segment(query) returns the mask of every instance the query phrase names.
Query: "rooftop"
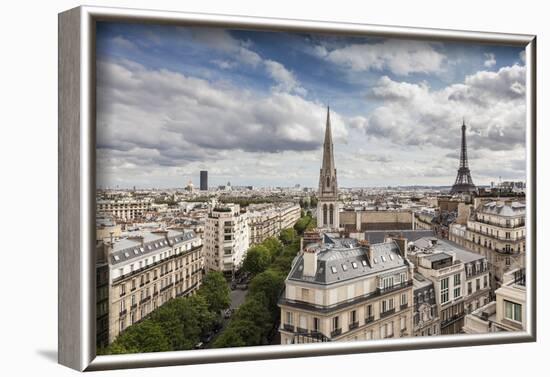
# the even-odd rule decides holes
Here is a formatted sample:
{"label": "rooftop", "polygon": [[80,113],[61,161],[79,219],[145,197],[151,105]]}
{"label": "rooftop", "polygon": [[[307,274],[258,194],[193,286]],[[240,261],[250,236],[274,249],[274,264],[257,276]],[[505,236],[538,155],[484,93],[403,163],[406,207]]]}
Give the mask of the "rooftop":
{"label": "rooftop", "polygon": [[493,201],[483,205],[480,209],[481,213],[497,215],[507,217],[524,216],[526,212],[526,207],[525,203],[520,202],[516,201],[511,202]]}
{"label": "rooftop", "polygon": [[330,243],[322,245],[311,245],[310,247],[317,248],[317,269],[316,275],[312,277],[303,275],[304,263],[302,254],[298,256],[287,279],[325,285],[335,283],[394,269],[402,267],[408,266],[408,262],[403,259],[399,253],[399,248],[395,242],[388,242],[369,245],[373,254],[373,265],[369,264],[366,246],[359,246],[358,241],[353,239],[347,239],[337,240],[333,239],[334,243]]}
{"label": "rooftop", "polygon": [[113,249],[110,254],[111,262],[114,265],[126,262],[163,249],[169,250],[172,245],[190,240],[197,237],[193,231],[184,231],[168,230],[161,232],[156,232],[138,231],[129,233],[128,237],[116,240],[113,246]]}

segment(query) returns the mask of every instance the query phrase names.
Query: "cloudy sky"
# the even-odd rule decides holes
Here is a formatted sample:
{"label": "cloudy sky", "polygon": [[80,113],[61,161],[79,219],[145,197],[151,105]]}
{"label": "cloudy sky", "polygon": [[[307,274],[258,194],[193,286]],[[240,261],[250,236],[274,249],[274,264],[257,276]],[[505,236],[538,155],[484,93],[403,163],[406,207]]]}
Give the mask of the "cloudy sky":
{"label": "cloudy sky", "polygon": [[209,170],[209,184],[272,186],[317,186],[327,105],[330,104],[336,163],[340,187],[366,187],[392,185],[451,185],[455,179],[458,162],[462,118],[466,119],[470,166],[475,184],[488,184],[494,180],[525,180],[525,67],[523,50],[511,47],[298,34],[164,26],[100,23],[97,29],[97,80],[98,84],[97,129],[97,181],[99,187],[184,187],[190,179],[197,186],[200,170]]}

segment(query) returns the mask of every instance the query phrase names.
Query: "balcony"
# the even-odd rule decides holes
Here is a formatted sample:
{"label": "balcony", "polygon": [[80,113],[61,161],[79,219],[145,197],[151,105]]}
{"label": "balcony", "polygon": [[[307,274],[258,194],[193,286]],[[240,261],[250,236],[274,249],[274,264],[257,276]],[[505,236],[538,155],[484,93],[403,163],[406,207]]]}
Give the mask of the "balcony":
{"label": "balcony", "polygon": [[293,332],[295,331],[295,327],[293,325],[289,324],[284,324],[283,327],[284,330],[289,332]]}
{"label": "balcony", "polygon": [[412,285],[412,280],[405,282],[388,287],[380,288],[382,287],[377,288],[377,292],[381,295],[382,295],[395,291],[409,287]]}
{"label": "balcony", "polygon": [[308,329],[300,327],[296,327],[296,332],[299,333],[303,333],[301,334],[308,333]]}
{"label": "balcony", "polygon": [[408,303],[405,303],[400,305],[400,310],[404,310],[408,308]]}
{"label": "balcony", "polygon": [[338,329],[334,329],[330,334],[332,339],[333,338],[336,337],[342,334],[342,329],[340,328],[336,328]]}
{"label": "balcony", "polygon": [[132,305],[131,306],[131,310],[135,310],[137,307],[137,303]]}
{"label": "balcony", "polygon": [[359,327],[359,323],[360,322],[356,321],[349,324],[349,331],[350,331]]}
{"label": "balcony", "polygon": [[395,313],[395,308],[392,308],[380,313],[380,317],[383,318],[387,317]]}
{"label": "balcony", "polygon": [[119,312],[119,317],[125,316],[127,314],[127,310],[125,309]]}
{"label": "balcony", "polygon": [[365,320],[365,324],[367,324],[373,322],[374,322],[374,316],[368,316],[370,317],[366,317]]}

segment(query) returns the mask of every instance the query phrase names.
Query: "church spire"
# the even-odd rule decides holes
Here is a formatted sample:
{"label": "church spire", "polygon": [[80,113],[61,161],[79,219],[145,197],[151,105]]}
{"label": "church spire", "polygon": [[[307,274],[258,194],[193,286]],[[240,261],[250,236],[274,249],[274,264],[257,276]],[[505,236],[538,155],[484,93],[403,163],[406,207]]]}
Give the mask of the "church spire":
{"label": "church spire", "polygon": [[327,113],[325,135],[323,146],[322,166],[320,170],[318,198],[317,212],[318,228],[335,229],[339,229],[339,213],[338,192],[337,177],[335,165],[330,116],[330,109],[327,105]]}
{"label": "church spire", "polygon": [[326,122],[325,135],[323,147],[323,151],[322,170],[325,174],[330,172],[335,168],[333,150],[332,133],[331,129],[330,114],[330,107],[327,107],[327,115]]}

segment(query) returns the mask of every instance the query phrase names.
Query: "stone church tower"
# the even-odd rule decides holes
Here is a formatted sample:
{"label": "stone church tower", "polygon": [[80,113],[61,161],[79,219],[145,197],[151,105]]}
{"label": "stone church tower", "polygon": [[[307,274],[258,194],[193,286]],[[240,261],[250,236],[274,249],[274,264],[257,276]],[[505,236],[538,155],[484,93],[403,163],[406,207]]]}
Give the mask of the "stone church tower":
{"label": "stone church tower", "polygon": [[339,227],[339,217],[338,190],[336,170],[334,160],[332,137],[330,118],[330,109],[327,107],[327,115],[325,137],[323,147],[323,153],[322,166],[320,171],[317,212],[317,228],[337,230]]}

